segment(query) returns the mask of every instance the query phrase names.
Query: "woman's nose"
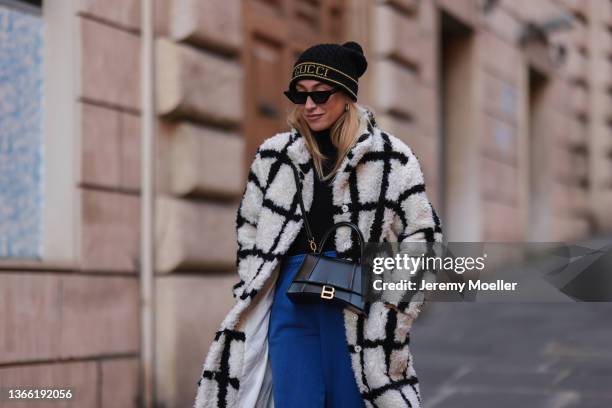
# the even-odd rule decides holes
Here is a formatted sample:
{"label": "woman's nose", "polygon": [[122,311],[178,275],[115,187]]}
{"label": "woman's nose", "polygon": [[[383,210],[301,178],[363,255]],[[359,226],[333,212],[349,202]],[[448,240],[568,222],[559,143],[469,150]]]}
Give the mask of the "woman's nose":
{"label": "woman's nose", "polygon": [[308,96],[305,105],[305,107],[310,108],[315,108],[316,106],[316,105],[310,96]]}

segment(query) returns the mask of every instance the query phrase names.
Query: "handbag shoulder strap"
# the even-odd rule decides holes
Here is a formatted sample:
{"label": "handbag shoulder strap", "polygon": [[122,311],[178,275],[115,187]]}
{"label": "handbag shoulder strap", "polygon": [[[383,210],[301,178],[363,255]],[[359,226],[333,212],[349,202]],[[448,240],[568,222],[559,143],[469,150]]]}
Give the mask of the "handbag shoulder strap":
{"label": "handbag shoulder strap", "polygon": [[309,244],[312,251],[316,253],[317,246],[309,224],[306,215],[305,207],[303,202],[301,186],[301,182],[299,177],[298,172],[295,166],[291,165],[294,175],[297,190],[298,200],[304,223]]}

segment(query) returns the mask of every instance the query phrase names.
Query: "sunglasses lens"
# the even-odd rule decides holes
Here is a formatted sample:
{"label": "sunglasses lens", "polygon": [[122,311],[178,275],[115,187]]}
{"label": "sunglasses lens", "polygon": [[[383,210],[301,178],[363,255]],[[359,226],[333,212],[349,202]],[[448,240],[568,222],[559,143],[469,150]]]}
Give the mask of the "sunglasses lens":
{"label": "sunglasses lens", "polygon": [[284,93],[289,100],[295,104],[306,104],[307,94],[308,93],[295,91],[290,90],[291,91],[284,91]]}
{"label": "sunglasses lens", "polygon": [[295,90],[284,91],[285,96],[292,102],[295,104],[305,104],[309,95],[315,104],[322,104],[327,102],[330,97],[332,93],[336,92],[336,88],[331,90],[307,92],[303,92]]}
{"label": "sunglasses lens", "polygon": [[332,93],[329,91],[321,91],[319,92],[315,92],[311,93],[311,97],[316,104],[321,104],[326,103]]}
{"label": "sunglasses lens", "polygon": [[297,104],[305,104],[307,100],[308,94],[307,92],[295,92],[294,97]]}

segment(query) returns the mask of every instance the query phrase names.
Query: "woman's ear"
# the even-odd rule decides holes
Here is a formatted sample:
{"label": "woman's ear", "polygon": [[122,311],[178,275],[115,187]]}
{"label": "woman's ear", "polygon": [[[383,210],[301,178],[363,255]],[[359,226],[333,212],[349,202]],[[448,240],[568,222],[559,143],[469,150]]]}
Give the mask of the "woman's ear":
{"label": "woman's ear", "polygon": [[342,93],[343,102],[345,106],[352,102],[351,98],[343,92]]}

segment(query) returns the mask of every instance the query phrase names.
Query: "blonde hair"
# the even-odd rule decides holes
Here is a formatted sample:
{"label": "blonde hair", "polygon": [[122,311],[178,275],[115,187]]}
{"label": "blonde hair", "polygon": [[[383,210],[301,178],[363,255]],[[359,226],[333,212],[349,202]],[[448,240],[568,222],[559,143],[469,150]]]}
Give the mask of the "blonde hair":
{"label": "blonde hair", "polygon": [[306,145],[310,153],[314,163],[315,170],[321,180],[327,180],[335,176],[344,158],[357,139],[367,127],[369,120],[367,112],[361,111],[356,103],[347,99],[348,109],[344,111],[331,127],[330,132],[330,137],[333,145],[337,147],[338,153],[336,161],[332,169],[329,174],[324,175],[322,163],[327,157],[321,153],[308,125],[302,115],[303,106],[297,105],[290,110],[287,116],[287,124],[295,129],[304,137]]}

